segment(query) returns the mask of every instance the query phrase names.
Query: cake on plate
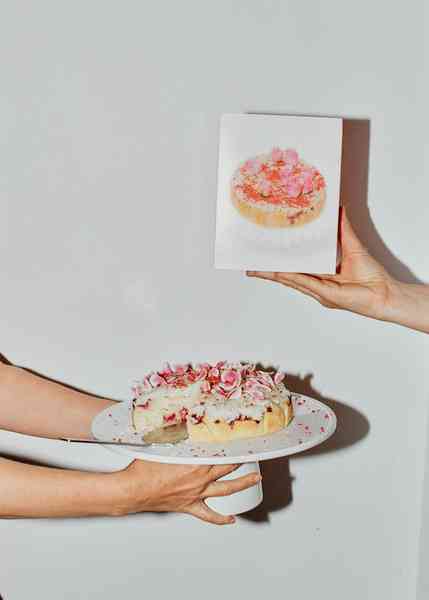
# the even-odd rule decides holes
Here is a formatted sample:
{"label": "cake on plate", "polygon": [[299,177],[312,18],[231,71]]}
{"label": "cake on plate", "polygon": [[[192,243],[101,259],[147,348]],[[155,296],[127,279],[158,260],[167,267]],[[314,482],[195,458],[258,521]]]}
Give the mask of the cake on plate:
{"label": "cake on plate", "polygon": [[236,209],[242,216],[256,224],[267,227],[292,227],[302,225],[314,220],[320,215],[326,200],[326,184],[324,178],[316,168],[304,162],[294,149],[287,149],[273,148],[269,153],[259,155],[246,161],[239,166],[232,177],[231,188],[231,200]]}
{"label": "cake on plate", "polygon": [[167,364],[161,371],[151,373],[133,385],[132,423],[135,430],[144,434],[160,427],[165,427],[179,423],[186,423],[190,441],[198,442],[226,442],[238,439],[267,435],[280,430],[287,426],[293,418],[292,395],[287,389],[284,383],[284,374],[279,371],[266,371],[248,363],[231,363],[223,361],[213,364],[205,363],[193,366],[189,364],[171,366]]}

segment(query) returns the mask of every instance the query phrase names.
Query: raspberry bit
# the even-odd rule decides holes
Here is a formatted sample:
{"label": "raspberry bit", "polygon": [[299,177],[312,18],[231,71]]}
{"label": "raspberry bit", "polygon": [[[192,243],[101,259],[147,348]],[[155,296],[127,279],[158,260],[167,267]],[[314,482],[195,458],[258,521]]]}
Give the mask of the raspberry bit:
{"label": "raspberry bit", "polygon": [[176,413],[172,413],[168,415],[164,415],[163,420],[168,423],[173,421],[176,420]]}

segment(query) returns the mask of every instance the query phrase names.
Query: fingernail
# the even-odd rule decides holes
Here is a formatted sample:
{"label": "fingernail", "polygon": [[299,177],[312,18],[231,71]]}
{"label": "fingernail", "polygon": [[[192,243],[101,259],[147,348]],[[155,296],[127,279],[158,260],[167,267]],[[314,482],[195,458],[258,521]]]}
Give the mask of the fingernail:
{"label": "fingernail", "polygon": [[237,520],[233,517],[231,517],[227,524],[234,524],[236,521]]}

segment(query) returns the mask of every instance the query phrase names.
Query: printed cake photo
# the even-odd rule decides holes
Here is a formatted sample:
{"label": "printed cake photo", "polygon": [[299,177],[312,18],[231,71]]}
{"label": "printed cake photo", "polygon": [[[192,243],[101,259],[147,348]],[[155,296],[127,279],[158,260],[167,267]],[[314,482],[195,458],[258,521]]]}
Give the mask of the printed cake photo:
{"label": "printed cake photo", "polygon": [[236,170],[232,178],[231,187],[231,201],[241,215],[254,223],[262,226],[275,228],[299,226],[314,220],[318,217],[325,203],[326,197],[326,184],[324,178],[316,168],[305,163],[294,149],[283,150],[275,147],[269,153],[259,155],[244,162]]}
{"label": "printed cake photo", "polygon": [[267,435],[285,428],[293,418],[292,395],[284,385],[284,374],[279,371],[264,371],[249,363],[231,363],[224,361],[213,364],[185,365],[165,366],[160,372],[152,372],[132,387],[133,395],[132,422],[135,431],[145,434],[155,429],[185,422],[190,440],[198,442],[226,442],[238,439]]}

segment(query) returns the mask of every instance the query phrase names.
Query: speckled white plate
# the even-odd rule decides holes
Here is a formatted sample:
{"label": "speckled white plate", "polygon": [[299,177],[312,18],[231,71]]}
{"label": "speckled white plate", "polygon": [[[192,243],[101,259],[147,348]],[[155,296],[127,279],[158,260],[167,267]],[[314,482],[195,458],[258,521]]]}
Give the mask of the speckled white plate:
{"label": "speckled white plate", "polygon": [[[281,431],[267,436],[235,441],[228,444],[213,444],[193,443],[188,440],[174,445],[161,446],[155,445],[144,447],[105,445],[105,447],[117,453],[135,458],[164,463],[185,464],[222,464],[255,462],[293,454],[304,451],[325,441],[333,434],[336,428],[336,416],[330,408],[319,401],[306,396],[293,394],[294,418],[288,427]],[[92,425],[92,432],[95,438],[134,443],[141,441],[141,435],[136,433],[132,427],[131,418],[132,402],[119,402],[118,404],[103,411],[94,418]]]}

